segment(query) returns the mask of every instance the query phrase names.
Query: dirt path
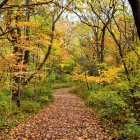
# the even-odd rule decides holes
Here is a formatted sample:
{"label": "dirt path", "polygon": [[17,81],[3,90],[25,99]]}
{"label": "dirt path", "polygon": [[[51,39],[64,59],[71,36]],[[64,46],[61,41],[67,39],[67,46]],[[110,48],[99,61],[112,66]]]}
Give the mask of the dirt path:
{"label": "dirt path", "polygon": [[55,100],[53,104],[48,107],[47,107],[41,112],[27,122],[18,126],[16,129],[12,130],[11,134],[7,140],[107,140],[109,139],[106,134],[105,134],[97,123],[96,118],[94,118],[92,113],[84,104],[79,98],[74,95],[72,95],[68,93],[68,89],[60,89],[55,91]]}

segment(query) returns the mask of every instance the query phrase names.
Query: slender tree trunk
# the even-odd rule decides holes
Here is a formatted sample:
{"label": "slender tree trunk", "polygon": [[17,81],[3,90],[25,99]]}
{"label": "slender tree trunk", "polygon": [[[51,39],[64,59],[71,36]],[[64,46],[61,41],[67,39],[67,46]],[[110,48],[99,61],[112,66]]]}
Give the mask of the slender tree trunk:
{"label": "slender tree trunk", "polygon": [[[20,74],[17,74],[22,70],[20,68],[15,68],[17,67],[13,68],[13,78],[14,82],[12,90],[12,99],[15,103],[16,101],[17,106],[20,107],[20,89],[21,91],[20,87],[21,81]],[[22,60],[22,55],[18,56],[17,56],[16,60],[16,64],[14,64],[18,67],[18,65]],[[14,47],[14,51],[13,52],[14,54],[19,53],[23,54],[21,53],[23,53],[22,50],[21,51],[18,47]]]}
{"label": "slender tree trunk", "polygon": [[20,106],[20,78],[15,76],[14,75],[14,79],[13,77],[15,83],[13,84],[12,91],[12,101],[14,101],[19,108]]}
{"label": "slender tree trunk", "polygon": [[[24,64],[28,65],[29,63],[29,54],[30,54],[29,50],[25,50],[24,55]],[[24,33],[26,37],[26,41],[29,41],[29,27],[27,27],[29,26],[25,27],[25,33]],[[28,7],[26,13],[26,17],[25,21],[28,22],[29,22],[30,18],[30,15]],[[26,5],[30,4],[29,3],[29,0],[26,0]]]}
{"label": "slender tree trunk", "polygon": [[104,45],[105,41],[105,36],[106,30],[106,26],[104,26],[102,30],[102,36],[101,40],[101,44],[100,48],[101,46],[100,55],[100,62],[103,63],[104,63],[104,49],[105,45],[104,47],[105,43]]}
{"label": "slender tree trunk", "polygon": [[[17,53],[20,55],[16,56],[15,68],[14,66],[13,69],[13,81],[14,81],[12,89],[12,99],[16,104],[19,108],[20,106],[20,89],[21,91],[20,86],[21,82],[20,73],[20,72],[22,68],[19,68],[19,65],[22,61],[23,54],[23,50],[20,48],[19,48],[17,44],[19,43],[21,35],[21,31],[20,27],[17,27],[17,33],[12,34],[14,35],[13,38],[14,42],[13,43],[14,48],[13,49],[13,54],[17,55]],[[18,15],[15,20],[16,20],[17,23],[20,19],[20,18]]]}
{"label": "slender tree trunk", "polygon": [[[100,46],[99,45],[98,32],[95,31],[95,42],[96,50],[97,60],[99,64],[101,59],[100,58],[100,47],[99,49]],[[97,28],[97,30],[98,30],[98,29]]]}
{"label": "slender tree trunk", "polygon": [[[20,106],[20,95],[21,89],[20,85],[23,84],[20,82],[23,82],[23,77],[22,79],[20,78],[21,76],[20,72],[19,74],[15,74],[17,73],[21,71],[21,70],[26,71],[26,69],[20,68],[16,69],[18,68],[13,68],[14,75],[13,78],[14,82],[12,90],[12,99],[16,104],[19,108]],[[21,34],[21,30],[20,27],[17,27],[17,32],[16,36],[17,36],[15,41],[14,44],[13,54],[20,53],[20,54],[18,57],[17,55],[16,62],[17,67],[22,61],[22,59],[23,61],[24,59],[23,64],[28,64],[29,62],[29,50],[27,50],[23,51],[22,49],[17,46],[18,41],[20,41]],[[30,40],[29,39],[29,27],[25,27],[25,31],[26,41]],[[28,10],[27,8],[26,15],[26,22],[29,22],[30,15]],[[17,22],[21,19],[20,18],[18,15],[16,18],[16,22]],[[26,4],[28,4],[29,0],[26,0]]]}

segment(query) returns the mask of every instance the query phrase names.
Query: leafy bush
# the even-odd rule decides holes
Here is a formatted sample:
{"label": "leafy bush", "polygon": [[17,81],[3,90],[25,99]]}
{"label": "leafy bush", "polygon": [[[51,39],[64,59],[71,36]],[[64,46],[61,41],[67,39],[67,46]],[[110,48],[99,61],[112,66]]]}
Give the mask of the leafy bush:
{"label": "leafy bush", "polygon": [[8,110],[8,105],[6,101],[1,101],[0,104],[0,128],[1,128],[8,123],[7,122],[6,114]]}
{"label": "leafy bush", "polygon": [[41,95],[48,95],[52,93],[52,90],[50,88],[46,87],[42,87],[41,90]]}
{"label": "leafy bush", "polygon": [[9,100],[2,100],[4,101],[0,101],[0,129],[4,127],[4,126],[8,126],[8,124],[10,128],[11,125],[9,121],[9,117],[16,116],[16,115],[20,115],[21,113],[20,109],[13,103],[8,101]]}
{"label": "leafy bush", "polygon": [[[128,85],[131,85],[127,82],[124,82],[122,86],[118,83],[117,85],[111,85],[105,86],[93,83],[92,84],[92,90],[87,90],[87,88],[80,86],[73,88],[71,92],[76,94],[80,97],[85,100],[86,104],[93,108],[99,115],[101,120],[100,124],[101,123],[104,127],[105,125],[105,129],[108,128],[108,133],[112,138],[117,139],[124,139],[128,140],[132,139],[139,139],[140,129],[140,127],[136,120],[134,116],[134,112],[133,111],[132,106],[130,106],[131,96],[132,96],[129,90],[130,90],[131,87]],[[139,93],[137,89],[137,93],[135,90],[133,97],[140,99]],[[132,119],[129,118],[134,118]]]}
{"label": "leafy bush", "polygon": [[123,134],[125,138],[126,137],[127,138],[128,137],[132,139],[137,139],[139,137],[140,139],[140,126],[138,124],[137,120],[135,118],[131,118],[128,124],[125,124],[125,129]]}
{"label": "leafy bush", "polygon": [[48,98],[48,99],[52,100],[53,99],[52,90],[50,88],[46,87],[42,87],[41,89],[41,93],[38,95],[43,96],[47,96]]}
{"label": "leafy bush", "polygon": [[127,105],[119,95],[115,92],[110,92],[100,91],[96,93],[92,92],[87,99],[87,101],[86,101],[88,105],[92,106],[98,109],[101,116],[101,117],[114,118],[118,118],[118,116],[125,114],[126,109]]}
{"label": "leafy bush", "polygon": [[35,94],[33,90],[33,88],[29,87],[24,89],[23,90],[21,96],[22,99],[31,99],[35,98],[36,95]]}
{"label": "leafy bush", "polygon": [[130,82],[123,80],[119,81],[114,87],[115,89],[118,93],[123,99],[128,105],[129,103],[129,108],[131,108],[131,109],[135,115],[135,116],[139,116],[140,106],[140,91],[138,83],[136,82],[137,80],[132,79],[131,82]]}
{"label": "leafy bush", "polygon": [[6,121],[8,121],[6,117],[4,117],[0,119],[0,130],[3,126],[7,125],[8,122]]}
{"label": "leafy bush", "polygon": [[48,96],[40,96],[38,99],[38,101],[42,104],[48,104],[50,102],[50,98],[49,100]]}
{"label": "leafy bush", "polygon": [[68,88],[73,86],[73,83],[53,83],[52,88],[55,89],[64,88]]}
{"label": "leafy bush", "polygon": [[54,81],[58,79],[60,79],[60,75],[56,72],[55,71],[51,71],[49,75],[49,79],[50,81]]}
{"label": "leafy bush", "polygon": [[[11,94],[8,92],[5,93],[5,91],[1,92],[0,93],[0,132],[2,129],[2,135],[7,135],[11,129],[12,128],[21,122],[25,121],[26,120],[30,117],[35,113],[40,110],[42,106],[49,103],[52,99],[53,98],[51,89],[46,87],[42,85],[42,88],[41,86],[37,86],[35,89],[33,87],[28,87],[24,88],[21,94],[21,106],[22,107],[18,108],[15,103],[11,101]],[[34,90],[35,90],[37,91],[35,92]],[[1,136],[1,132],[0,134]]]}
{"label": "leafy bush", "polygon": [[[70,91],[70,93],[75,94],[84,100],[86,100],[88,96],[88,95],[90,92],[86,90],[87,91],[85,91],[84,87],[80,86],[76,86],[78,87],[73,87]],[[84,90],[85,92],[83,92]]]}
{"label": "leafy bush", "polygon": [[109,68],[106,63],[99,63],[97,64],[96,65],[97,69],[100,70],[107,70]]}
{"label": "leafy bush", "polygon": [[38,100],[40,97],[40,95],[42,99],[42,96],[47,96],[48,99],[52,99],[53,98],[52,95],[52,90],[49,88],[45,86],[42,87],[37,87],[36,89],[36,93],[35,93],[33,88],[28,88],[24,89],[22,94],[21,95],[21,99],[25,100],[38,101]]}
{"label": "leafy bush", "polygon": [[7,102],[5,101],[1,101],[0,104],[0,113],[1,115],[4,111],[5,113],[5,110],[8,110],[9,106]]}
{"label": "leafy bush", "polygon": [[24,112],[28,113],[32,113],[37,112],[40,108],[40,104],[34,101],[31,102],[27,100],[23,100],[25,101],[21,101],[21,108]]}

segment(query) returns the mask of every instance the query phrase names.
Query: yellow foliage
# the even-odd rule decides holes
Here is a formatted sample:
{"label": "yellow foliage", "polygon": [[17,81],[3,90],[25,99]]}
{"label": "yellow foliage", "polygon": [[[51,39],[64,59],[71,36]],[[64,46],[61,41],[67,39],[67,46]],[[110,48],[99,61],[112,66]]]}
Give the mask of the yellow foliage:
{"label": "yellow foliage", "polygon": [[36,27],[40,26],[40,23],[36,22],[18,22],[17,25],[20,26],[25,26]]}
{"label": "yellow foliage", "polygon": [[114,81],[114,78],[115,80],[118,76],[118,72],[122,70],[122,67],[117,68],[113,67],[111,68],[106,71],[105,70],[99,71],[100,76],[99,77],[93,76],[89,76],[84,73],[80,74],[74,73],[73,78],[75,80],[81,81],[84,82],[88,82],[90,83],[95,82],[101,84],[107,83],[110,84]]}
{"label": "yellow foliage", "polygon": [[16,23],[15,22],[11,23],[12,28],[13,27],[18,26],[25,27],[23,26],[33,27],[37,27],[41,25],[41,23],[37,22],[20,22]]}

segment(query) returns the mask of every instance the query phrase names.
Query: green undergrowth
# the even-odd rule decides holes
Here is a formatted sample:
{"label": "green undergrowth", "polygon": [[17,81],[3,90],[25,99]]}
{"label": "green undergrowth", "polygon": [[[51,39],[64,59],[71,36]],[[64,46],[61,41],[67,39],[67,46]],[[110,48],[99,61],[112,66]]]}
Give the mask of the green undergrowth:
{"label": "green undergrowth", "polygon": [[0,134],[2,137],[6,137],[6,136],[12,128],[16,126],[20,123],[28,119],[38,112],[39,111],[45,106],[50,104],[53,101],[52,90],[44,85],[42,86],[37,86],[36,88],[30,87],[26,87],[22,92],[20,97],[20,101],[21,105],[19,109],[16,105],[16,104],[11,101],[11,95],[9,91],[6,91],[0,92]]}
{"label": "green undergrowth", "polygon": [[86,105],[92,108],[98,115],[100,119],[100,122],[103,127],[108,133],[111,137],[115,139],[126,140],[136,140],[140,138],[140,126],[138,123],[138,119],[134,114],[133,108],[130,104],[130,98],[124,97],[123,94],[125,92],[123,88],[123,90],[120,90],[124,87],[122,87],[118,89],[113,85],[105,85],[105,86],[97,84],[93,83],[95,84],[92,84],[92,89],[90,90],[83,86],[77,86],[71,90],[71,93],[73,93],[77,95],[85,101]]}
{"label": "green undergrowth", "polygon": [[56,82],[57,83],[53,83],[52,88],[55,89],[64,88],[68,88],[74,86],[73,83],[68,83]]}
{"label": "green undergrowth", "polygon": [[71,75],[69,74],[67,74],[59,72],[52,72],[49,77],[49,79],[48,83],[49,83],[51,88],[53,89],[66,88],[72,87],[74,84],[71,78]]}

